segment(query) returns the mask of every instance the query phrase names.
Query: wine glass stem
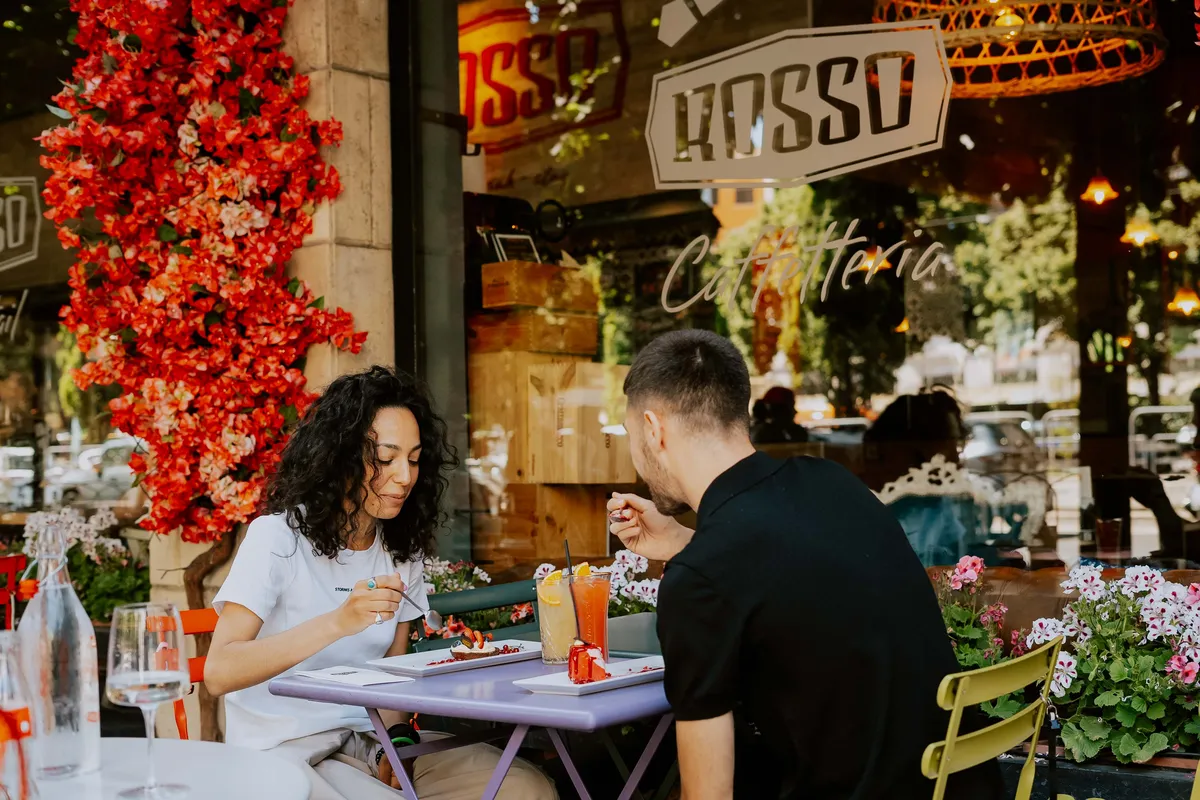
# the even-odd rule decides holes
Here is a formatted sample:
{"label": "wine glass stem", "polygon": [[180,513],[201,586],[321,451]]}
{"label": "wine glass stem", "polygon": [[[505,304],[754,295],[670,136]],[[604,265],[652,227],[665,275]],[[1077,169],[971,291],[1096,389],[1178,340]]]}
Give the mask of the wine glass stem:
{"label": "wine glass stem", "polygon": [[147,742],[147,767],[148,771],[146,789],[151,792],[157,788],[157,784],[154,760],[154,746],[155,732],[154,727],[157,704],[143,707],[142,711],[144,716]]}

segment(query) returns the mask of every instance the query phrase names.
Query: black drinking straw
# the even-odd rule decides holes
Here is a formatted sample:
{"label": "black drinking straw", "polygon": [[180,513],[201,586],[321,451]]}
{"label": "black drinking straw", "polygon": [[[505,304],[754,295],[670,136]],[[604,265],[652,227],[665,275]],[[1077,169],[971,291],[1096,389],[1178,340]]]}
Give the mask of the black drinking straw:
{"label": "black drinking straw", "polygon": [[573,586],[574,574],[570,555],[568,539],[564,538],[564,547],[568,576],[567,578],[568,590],[571,600],[573,612],[576,623],[577,639],[582,640],[582,631],[578,614],[578,609],[573,590]]}

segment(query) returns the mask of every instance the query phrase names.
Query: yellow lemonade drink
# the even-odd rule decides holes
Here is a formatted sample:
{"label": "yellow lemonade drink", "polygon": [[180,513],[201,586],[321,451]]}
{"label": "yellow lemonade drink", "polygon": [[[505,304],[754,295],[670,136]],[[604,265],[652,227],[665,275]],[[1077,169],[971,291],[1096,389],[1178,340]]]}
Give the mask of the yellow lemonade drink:
{"label": "yellow lemonade drink", "polygon": [[556,571],[545,577],[537,579],[538,620],[542,647],[542,661],[547,664],[563,664],[567,663],[570,648],[577,637],[577,631],[574,610],[568,590],[568,583],[564,578],[563,571]]}

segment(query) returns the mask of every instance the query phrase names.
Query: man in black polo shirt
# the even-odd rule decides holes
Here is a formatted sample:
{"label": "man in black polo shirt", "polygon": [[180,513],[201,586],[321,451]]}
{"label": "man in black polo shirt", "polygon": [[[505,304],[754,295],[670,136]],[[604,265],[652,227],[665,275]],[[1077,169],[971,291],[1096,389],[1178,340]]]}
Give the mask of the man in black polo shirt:
{"label": "man in black polo shirt", "polygon": [[[625,380],[628,431],[635,465],[650,490],[651,502],[634,495],[614,495],[608,506],[615,519],[610,528],[632,551],[668,563],[659,590],[658,631],[666,661],[665,688],[678,721],[676,733],[684,799],[904,800],[931,797],[933,783],[920,774],[920,759],[926,744],[944,738],[948,716],[936,707],[935,690],[944,675],[958,670],[930,582],[895,518],[858,479],[833,462],[805,457],[781,461],[755,451],[749,439],[750,379],[743,358],[730,342],[708,331],[686,330],[661,335],[639,354]],[[991,762],[952,778],[947,798],[982,800],[1002,797],[998,766]],[[671,518],[691,508],[698,511],[695,532]]]}

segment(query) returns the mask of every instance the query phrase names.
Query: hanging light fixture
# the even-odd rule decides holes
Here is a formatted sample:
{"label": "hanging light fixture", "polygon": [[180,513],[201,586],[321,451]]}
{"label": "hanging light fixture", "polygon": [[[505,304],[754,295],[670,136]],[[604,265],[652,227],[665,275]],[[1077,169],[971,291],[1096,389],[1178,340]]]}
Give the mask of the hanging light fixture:
{"label": "hanging light fixture", "polygon": [[1082,200],[1093,203],[1097,206],[1102,206],[1106,201],[1114,199],[1119,196],[1118,192],[1113,188],[1107,178],[1098,172],[1092,179],[1081,196]]}
{"label": "hanging light fixture", "polygon": [[910,325],[907,315],[898,326],[894,328],[894,332],[899,333],[907,333],[910,329]]}
{"label": "hanging light fixture", "polygon": [[1176,313],[1180,313],[1186,316],[1190,316],[1198,309],[1200,309],[1200,296],[1186,284],[1178,288],[1173,298],[1167,306],[1168,311]]}
{"label": "hanging light fixture", "polygon": [[1121,242],[1135,245],[1140,248],[1153,241],[1157,241],[1159,237],[1147,220],[1138,217],[1134,217],[1128,221],[1126,228],[1120,239]]}
{"label": "hanging light fixture", "polygon": [[875,0],[874,21],[879,23],[939,19],[955,97],[989,97],[1033,95],[1064,91],[1125,80],[1155,69],[1165,58],[1166,38],[1158,28],[1154,0],[994,0],[966,3],[959,0]]}

